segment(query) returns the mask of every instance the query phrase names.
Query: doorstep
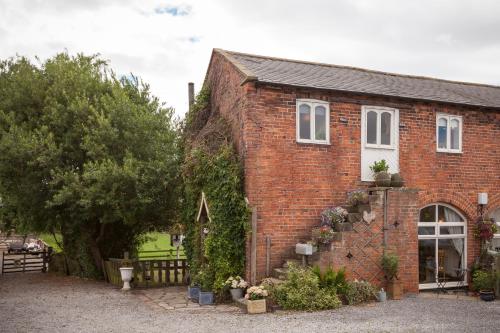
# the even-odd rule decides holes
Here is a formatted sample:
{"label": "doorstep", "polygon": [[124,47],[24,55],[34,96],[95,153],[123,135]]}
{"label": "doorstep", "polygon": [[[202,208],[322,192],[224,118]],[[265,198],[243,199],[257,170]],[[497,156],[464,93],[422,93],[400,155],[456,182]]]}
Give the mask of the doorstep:
{"label": "doorstep", "polygon": [[479,301],[479,297],[466,295],[462,293],[455,293],[449,292],[451,293],[433,292],[420,292],[418,296],[416,297],[420,298],[431,299],[435,299],[464,300],[475,301]]}

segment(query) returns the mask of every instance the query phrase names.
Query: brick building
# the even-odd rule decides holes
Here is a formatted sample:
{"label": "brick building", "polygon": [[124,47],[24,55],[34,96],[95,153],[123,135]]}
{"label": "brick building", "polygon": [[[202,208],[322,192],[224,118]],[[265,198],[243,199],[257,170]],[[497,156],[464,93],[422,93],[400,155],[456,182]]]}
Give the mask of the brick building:
{"label": "brick building", "polygon": [[[470,266],[479,253],[479,243],[473,236],[473,224],[477,216],[477,193],[488,193],[489,202],[485,209],[486,214],[500,218],[500,87],[386,73],[355,68],[251,55],[214,49],[206,76],[206,83],[211,87],[211,107],[229,121],[244,166],[246,194],[256,218],[255,252],[252,256],[250,238],[247,247],[247,276],[258,280],[269,274],[269,269],[280,267],[285,259],[293,256],[295,244],[310,239],[312,228],[319,225],[321,212],[326,208],[345,204],[347,191],[365,189],[370,192],[374,221],[354,223],[354,231],[342,235],[342,239],[320,253],[317,261],[323,266],[346,267],[350,276],[382,285],[383,275],[378,263],[384,246],[400,255],[401,275],[406,293],[435,287],[438,267],[449,277],[448,287],[459,284],[460,276],[456,271]],[[405,180],[405,187],[398,189],[373,189],[369,165],[383,158],[390,163],[390,172],[399,172]]]}

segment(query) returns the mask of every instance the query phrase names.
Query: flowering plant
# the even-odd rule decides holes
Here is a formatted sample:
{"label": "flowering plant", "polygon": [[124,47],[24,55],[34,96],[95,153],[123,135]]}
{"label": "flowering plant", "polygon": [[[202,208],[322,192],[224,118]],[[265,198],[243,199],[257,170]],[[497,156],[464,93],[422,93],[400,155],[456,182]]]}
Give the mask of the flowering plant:
{"label": "flowering plant", "polygon": [[339,206],[333,208],[329,208],[323,211],[321,215],[321,224],[323,225],[327,225],[331,227],[339,223],[343,223],[348,214],[347,210]]}
{"label": "flowering plant", "polygon": [[253,286],[249,288],[248,287],[245,297],[245,299],[250,300],[258,300],[263,299],[268,296],[268,291],[262,286]]}
{"label": "flowering plant", "polygon": [[325,225],[319,228],[319,233],[317,237],[318,242],[325,244],[326,244],[330,243],[333,239],[335,235],[335,233],[331,227],[327,225]]}
{"label": "flowering plant", "polygon": [[494,235],[497,231],[497,227],[493,220],[488,220],[484,219],[480,216],[476,222],[474,233],[475,237],[481,240],[482,241],[491,241]]}
{"label": "flowering plant", "polygon": [[233,289],[238,289],[238,288],[242,289],[246,289],[248,287],[248,283],[242,278],[239,276],[233,277],[231,276],[226,280],[225,285]]}

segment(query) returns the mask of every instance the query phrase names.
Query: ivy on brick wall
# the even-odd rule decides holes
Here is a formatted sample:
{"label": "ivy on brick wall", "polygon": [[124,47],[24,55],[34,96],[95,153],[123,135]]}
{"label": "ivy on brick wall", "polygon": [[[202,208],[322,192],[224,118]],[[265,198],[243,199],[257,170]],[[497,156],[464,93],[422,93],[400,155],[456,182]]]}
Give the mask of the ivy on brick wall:
{"label": "ivy on brick wall", "polygon": [[[226,279],[232,275],[243,275],[245,265],[245,238],[249,216],[249,212],[244,197],[242,168],[231,138],[228,125],[220,115],[210,110],[209,102],[210,92],[204,88],[197,97],[195,104],[187,115],[184,131],[184,159],[182,176],[183,180],[183,222],[186,227],[186,238],[184,243],[190,267],[191,277],[202,281],[197,281],[207,289],[211,289],[217,292],[221,290]],[[202,192],[205,193],[211,220],[206,221],[209,232],[203,243],[199,243],[200,235],[200,228],[196,220]]]}

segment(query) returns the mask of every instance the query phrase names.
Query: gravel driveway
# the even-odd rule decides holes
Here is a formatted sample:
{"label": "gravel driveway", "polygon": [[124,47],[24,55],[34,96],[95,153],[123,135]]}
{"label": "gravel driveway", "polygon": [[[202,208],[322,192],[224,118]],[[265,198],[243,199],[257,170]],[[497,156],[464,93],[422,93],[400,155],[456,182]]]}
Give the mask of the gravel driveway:
{"label": "gravel driveway", "polygon": [[0,276],[0,332],[220,332],[414,332],[500,332],[500,302],[479,302],[464,300],[410,298],[400,301],[390,301],[386,303],[374,303],[363,306],[349,306],[338,310],[311,313],[295,312],[279,312],[272,314],[250,316],[236,312],[222,312],[212,309],[191,312],[179,310],[166,310],[148,303],[137,295],[124,293],[105,283],[82,280],[70,277],[59,277],[46,274],[28,274],[20,275]]}

